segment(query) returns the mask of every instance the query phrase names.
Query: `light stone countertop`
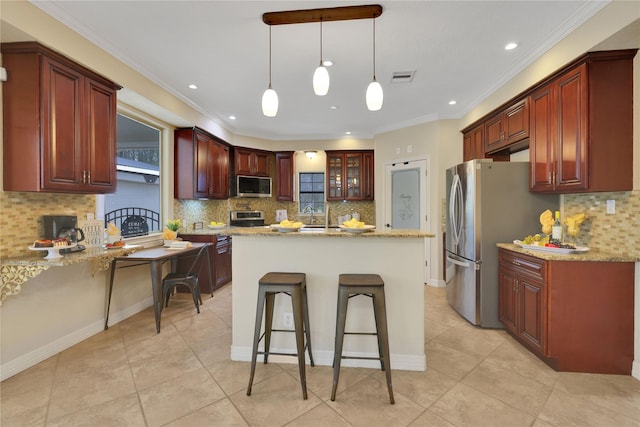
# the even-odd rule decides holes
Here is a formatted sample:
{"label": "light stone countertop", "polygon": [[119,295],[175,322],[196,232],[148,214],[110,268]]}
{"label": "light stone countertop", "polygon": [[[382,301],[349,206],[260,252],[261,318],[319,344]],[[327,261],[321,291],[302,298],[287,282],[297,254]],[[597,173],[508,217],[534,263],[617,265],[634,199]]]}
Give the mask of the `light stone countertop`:
{"label": "light stone countertop", "polygon": [[639,258],[592,249],[587,252],[572,254],[562,254],[526,249],[512,243],[497,243],[498,247],[545,260],[556,261],[576,261],[607,262],[640,262]]}
{"label": "light stone countertop", "polygon": [[84,251],[68,254],[64,254],[61,258],[49,259],[44,258],[46,251],[35,251],[24,256],[20,257],[8,258],[0,260],[0,305],[8,296],[18,294],[21,290],[21,285],[31,278],[35,277],[51,267],[61,267],[89,261],[93,264],[93,273],[109,269],[111,261],[116,257],[129,254],[142,247],[137,245],[125,245],[124,247],[109,249],[105,249],[101,247],[87,247]]}
{"label": "light stone countertop", "polygon": [[325,238],[421,238],[435,237],[435,234],[422,232],[418,230],[408,229],[374,230],[361,233],[355,233],[341,230],[336,228],[325,230],[321,228],[314,231],[302,231],[280,232],[268,225],[263,227],[244,227],[230,228],[223,231],[224,234],[234,236],[258,236],[275,237],[298,238],[302,237]]}

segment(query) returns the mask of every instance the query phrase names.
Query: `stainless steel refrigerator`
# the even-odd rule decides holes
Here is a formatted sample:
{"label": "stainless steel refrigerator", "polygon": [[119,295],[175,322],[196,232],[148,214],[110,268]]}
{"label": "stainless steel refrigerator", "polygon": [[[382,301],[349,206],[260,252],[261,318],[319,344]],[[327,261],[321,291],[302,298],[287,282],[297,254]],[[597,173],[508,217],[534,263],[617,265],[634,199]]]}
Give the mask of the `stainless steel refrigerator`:
{"label": "stainless steel refrigerator", "polygon": [[446,202],[446,294],[448,303],[472,324],[489,328],[504,328],[498,318],[498,250],[495,243],[521,239],[530,234],[541,233],[540,215],[546,208],[553,211],[559,209],[559,195],[542,195],[529,192],[529,162],[494,162],[490,159],[468,161],[446,170],[447,197]]}

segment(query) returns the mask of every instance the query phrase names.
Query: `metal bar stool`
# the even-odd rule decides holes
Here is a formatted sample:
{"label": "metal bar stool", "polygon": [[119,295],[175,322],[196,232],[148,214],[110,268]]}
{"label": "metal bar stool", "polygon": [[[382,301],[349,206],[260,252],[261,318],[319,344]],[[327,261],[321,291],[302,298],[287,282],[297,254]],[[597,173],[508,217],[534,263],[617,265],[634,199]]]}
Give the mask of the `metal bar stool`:
{"label": "metal bar stool", "polygon": [[[391,404],[395,403],[392,389],[390,361],[384,287],[384,282],[378,274],[339,274],[338,301],[336,319],[336,329],[333,366],[334,370],[331,401],[335,401],[335,397],[338,384],[341,363],[341,359],[361,359],[380,360],[381,368],[386,374],[386,380]],[[373,307],[376,326],[376,332],[345,332],[345,326],[349,299],[358,295],[362,295],[372,298]],[[358,357],[342,355],[343,343],[345,334],[356,335],[377,335],[379,357]]]}
{"label": "metal bar stool", "polygon": [[[299,373],[303,395],[303,399],[307,400],[307,394],[305,368],[305,348],[308,352],[311,366],[314,367],[311,345],[306,286],[306,275],[302,273],[268,272],[259,281],[258,297],[250,374],[249,384],[247,390],[247,395],[250,396],[255,372],[257,354],[264,354],[264,363],[267,363],[269,354],[292,356],[298,356]],[[272,329],[275,294],[284,293],[292,298],[294,330],[282,329]],[[281,353],[269,351],[272,332],[293,332],[296,336],[297,353]],[[262,325],[263,307],[265,314],[265,332],[260,335]],[[258,345],[264,336],[264,351],[258,351]]]}

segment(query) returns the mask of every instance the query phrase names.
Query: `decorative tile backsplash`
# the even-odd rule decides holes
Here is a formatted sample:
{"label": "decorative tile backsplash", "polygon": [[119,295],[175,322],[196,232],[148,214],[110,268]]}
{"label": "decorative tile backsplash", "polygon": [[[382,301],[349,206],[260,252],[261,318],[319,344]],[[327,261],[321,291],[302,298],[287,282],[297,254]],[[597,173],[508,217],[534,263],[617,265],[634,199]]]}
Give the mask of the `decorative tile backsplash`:
{"label": "decorative tile backsplash", "polygon": [[[580,233],[575,240],[575,244],[640,258],[640,189],[630,192],[594,193],[565,195],[562,211],[566,217],[584,211],[589,218],[580,226]],[[42,215],[74,215],[84,219],[87,213],[96,211],[95,195],[54,194],[21,192],[0,192],[0,258],[23,256],[28,253],[27,248],[35,240],[43,237]],[[184,229],[191,230],[194,222],[204,222],[205,227],[212,220],[229,223],[229,211],[243,209],[262,210],[266,213],[265,224],[275,223],[275,209],[287,209],[289,219],[309,222],[309,215],[297,215],[298,202],[279,202],[274,199],[256,199],[234,198],[226,200],[174,200],[174,217],[182,220]],[[362,220],[368,224],[375,224],[375,202],[329,202],[330,216],[330,225],[337,225],[337,217],[358,211]],[[615,200],[616,214],[606,214],[606,200]],[[317,215],[316,223],[324,223],[324,215]]]}
{"label": "decorative tile backsplash", "polygon": [[[576,239],[576,244],[604,251],[623,254],[629,256],[640,257],[640,190],[628,192],[594,193],[564,195],[563,214],[568,216],[583,212],[589,217],[580,227],[580,233]],[[615,214],[606,214],[606,200],[615,200]]]}
{"label": "decorative tile backsplash", "polygon": [[42,219],[42,215],[76,215],[79,219],[86,218],[86,213],[95,213],[96,209],[95,195],[82,195],[43,193],[19,192],[0,192],[0,258],[23,256],[29,253],[27,248],[36,240],[44,237],[44,229]]}
{"label": "decorative tile backsplash", "polygon": [[[174,217],[182,219],[183,229],[191,230],[195,222],[203,222],[205,226],[211,221],[229,223],[229,211],[234,210],[260,210],[265,212],[265,224],[276,224],[275,213],[277,209],[286,209],[289,219],[309,223],[309,214],[298,214],[298,202],[283,202],[277,201],[273,198],[232,198],[227,200],[174,200]],[[360,220],[368,224],[375,224],[375,204],[372,200],[365,202],[328,202],[330,217],[330,225],[337,225],[337,217],[356,212],[360,214]],[[316,224],[324,224],[324,214],[316,214],[314,220]]]}

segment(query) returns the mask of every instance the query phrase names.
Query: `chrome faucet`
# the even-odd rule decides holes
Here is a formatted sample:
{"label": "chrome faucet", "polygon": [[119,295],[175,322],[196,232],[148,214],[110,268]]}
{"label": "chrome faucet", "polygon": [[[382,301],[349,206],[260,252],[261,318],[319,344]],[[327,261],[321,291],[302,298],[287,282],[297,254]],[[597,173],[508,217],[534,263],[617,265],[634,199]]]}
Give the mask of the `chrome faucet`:
{"label": "chrome faucet", "polygon": [[309,215],[309,224],[314,224],[314,219],[313,212],[314,214],[313,207],[310,205],[308,205],[304,208],[303,213],[308,213]]}

